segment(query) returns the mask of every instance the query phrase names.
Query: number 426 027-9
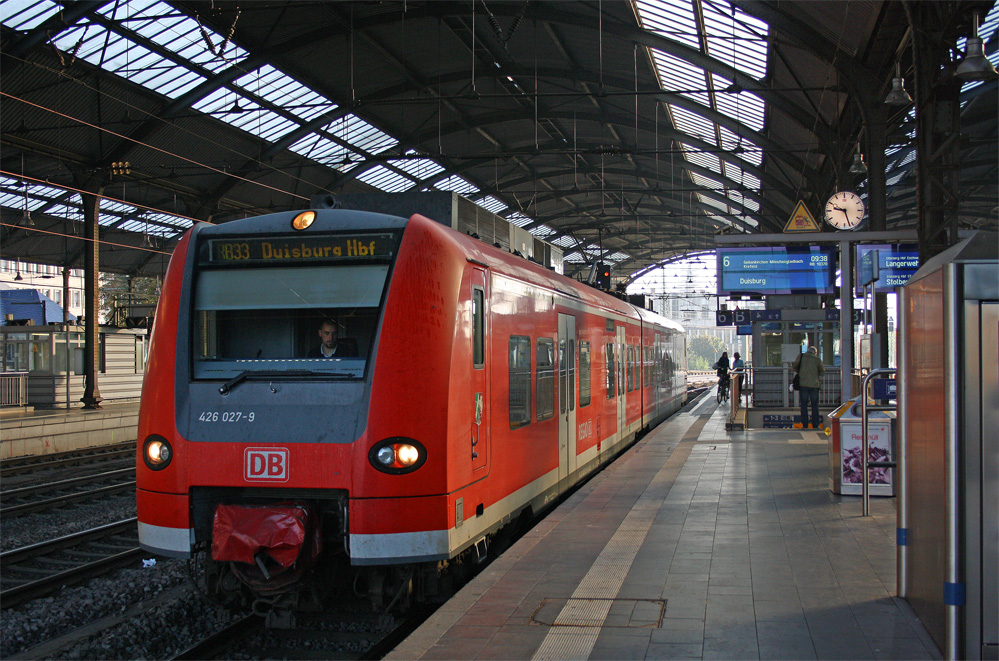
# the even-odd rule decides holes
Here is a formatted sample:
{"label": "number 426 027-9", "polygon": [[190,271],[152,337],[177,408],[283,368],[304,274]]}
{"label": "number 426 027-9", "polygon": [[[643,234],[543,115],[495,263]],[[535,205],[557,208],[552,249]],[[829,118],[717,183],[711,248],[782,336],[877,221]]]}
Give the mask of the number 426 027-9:
{"label": "number 426 027-9", "polygon": [[213,423],[217,422],[230,423],[243,421],[252,423],[255,418],[255,412],[250,412],[246,413],[239,411],[203,411],[198,418],[199,422]]}

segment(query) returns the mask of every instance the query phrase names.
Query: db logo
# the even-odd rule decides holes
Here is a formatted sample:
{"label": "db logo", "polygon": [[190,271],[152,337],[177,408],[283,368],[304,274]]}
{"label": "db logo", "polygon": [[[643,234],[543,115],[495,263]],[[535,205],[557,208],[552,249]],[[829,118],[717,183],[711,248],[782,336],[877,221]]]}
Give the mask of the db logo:
{"label": "db logo", "polygon": [[246,448],[245,453],[245,479],[249,481],[288,481],[288,450],[283,448]]}

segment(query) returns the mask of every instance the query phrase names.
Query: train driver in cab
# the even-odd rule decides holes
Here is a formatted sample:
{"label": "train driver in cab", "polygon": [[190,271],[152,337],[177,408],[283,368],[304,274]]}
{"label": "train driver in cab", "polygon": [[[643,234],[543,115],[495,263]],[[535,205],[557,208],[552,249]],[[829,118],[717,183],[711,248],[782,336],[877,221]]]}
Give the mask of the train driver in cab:
{"label": "train driver in cab", "polygon": [[358,357],[356,341],[345,338],[338,341],[338,326],[334,320],[327,318],[322,321],[318,330],[318,334],[321,340],[320,344],[312,348],[307,354],[307,358],[329,358]]}

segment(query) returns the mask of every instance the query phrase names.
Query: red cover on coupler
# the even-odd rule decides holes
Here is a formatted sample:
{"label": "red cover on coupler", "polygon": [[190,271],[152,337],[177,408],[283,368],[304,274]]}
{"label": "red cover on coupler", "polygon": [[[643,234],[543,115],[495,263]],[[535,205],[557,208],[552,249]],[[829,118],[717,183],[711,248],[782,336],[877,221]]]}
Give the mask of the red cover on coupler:
{"label": "red cover on coupler", "polygon": [[292,505],[282,506],[248,506],[219,504],[215,510],[212,539],[212,558],[217,561],[232,561],[255,565],[258,552],[263,551],[276,562],[286,568],[294,564],[306,539],[308,520],[308,512],[305,507]]}

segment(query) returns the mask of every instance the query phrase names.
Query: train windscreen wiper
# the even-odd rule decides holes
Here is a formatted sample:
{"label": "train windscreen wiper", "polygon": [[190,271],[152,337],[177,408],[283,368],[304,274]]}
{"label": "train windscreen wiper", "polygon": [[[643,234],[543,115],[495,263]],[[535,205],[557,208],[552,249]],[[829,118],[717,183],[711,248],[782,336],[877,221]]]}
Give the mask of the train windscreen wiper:
{"label": "train windscreen wiper", "polygon": [[356,375],[346,372],[337,372],[313,370],[244,370],[224,383],[219,389],[220,395],[227,395],[234,387],[247,380],[273,379],[278,378],[283,379],[301,377],[351,378]]}

